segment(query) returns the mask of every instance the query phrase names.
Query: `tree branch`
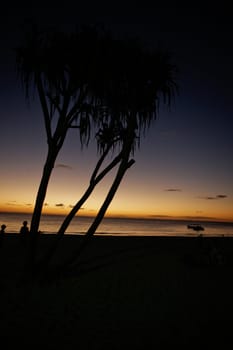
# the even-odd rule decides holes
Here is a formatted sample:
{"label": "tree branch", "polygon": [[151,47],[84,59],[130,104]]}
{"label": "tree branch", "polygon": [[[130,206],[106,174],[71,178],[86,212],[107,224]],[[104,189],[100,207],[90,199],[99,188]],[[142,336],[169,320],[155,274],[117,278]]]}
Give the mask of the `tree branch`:
{"label": "tree branch", "polygon": [[40,74],[38,74],[37,77],[37,87],[40,100],[43,112],[45,125],[47,137],[47,141],[50,146],[52,139],[51,125],[50,121],[49,112],[46,99],[44,90]]}

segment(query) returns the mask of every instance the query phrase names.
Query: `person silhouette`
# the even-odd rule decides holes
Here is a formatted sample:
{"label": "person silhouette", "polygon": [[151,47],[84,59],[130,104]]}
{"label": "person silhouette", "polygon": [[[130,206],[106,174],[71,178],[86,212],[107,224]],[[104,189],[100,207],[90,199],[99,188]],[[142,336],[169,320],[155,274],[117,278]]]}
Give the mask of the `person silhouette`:
{"label": "person silhouette", "polygon": [[5,233],[6,225],[4,224],[1,225],[0,236],[0,247],[2,245],[2,241],[4,236],[5,236]]}
{"label": "person silhouette", "polygon": [[27,221],[23,221],[23,226],[21,226],[20,230],[20,234],[22,238],[24,238],[28,235],[29,231],[29,229],[27,225],[28,223]]}
{"label": "person silhouette", "polygon": [[5,234],[6,225],[4,223],[3,225],[2,223],[0,232],[1,236]]}

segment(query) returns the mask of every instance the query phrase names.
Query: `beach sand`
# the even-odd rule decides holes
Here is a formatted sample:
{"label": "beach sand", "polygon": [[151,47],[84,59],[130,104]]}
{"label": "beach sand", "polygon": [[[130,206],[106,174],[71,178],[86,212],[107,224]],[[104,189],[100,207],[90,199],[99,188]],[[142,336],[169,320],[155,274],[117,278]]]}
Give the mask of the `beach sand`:
{"label": "beach sand", "polygon": [[[79,270],[46,284],[23,285],[18,282],[23,268],[25,252],[17,234],[8,234],[4,239],[0,251],[0,286],[1,306],[0,335],[8,339],[9,345],[13,337],[18,337],[22,344],[34,344],[41,345],[48,344],[53,347],[64,345],[69,348],[74,345],[80,349],[134,349],[165,348],[172,346],[184,345],[189,349],[204,346],[220,345],[221,349],[228,348],[232,342],[233,300],[233,239],[229,238],[161,237],[115,237],[97,236],[93,238],[81,257]],[[57,264],[63,261],[80,242],[80,236],[68,235],[62,240],[53,263]],[[54,235],[41,235],[39,246],[43,251],[54,241]],[[212,257],[213,247],[217,248],[218,256]]]}

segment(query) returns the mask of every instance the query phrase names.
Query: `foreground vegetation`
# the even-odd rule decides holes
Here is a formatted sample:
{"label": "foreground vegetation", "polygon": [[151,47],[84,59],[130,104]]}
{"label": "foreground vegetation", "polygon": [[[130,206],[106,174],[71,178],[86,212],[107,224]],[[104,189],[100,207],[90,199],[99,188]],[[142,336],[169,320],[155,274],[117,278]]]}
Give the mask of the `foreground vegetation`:
{"label": "foreground vegetation", "polygon": [[[39,342],[50,342],[54,345],[63,343],[80,345],[82,349],[118,349],[127,348],[141,349],[145,346],[184,344],[191,348],[195,344],[226,341],[231,334],[230,329],[233,310],[232,294],[233,292],[231,255],[233,246],[232,238],[227,240],[222,246],[225,256],[228,256],[228,263],[222,266],[200,265],[192,263],[189,258],[199,255],[199,244],[196,238],[134,237],[94,237],[88,249],[83,256],[78,270],[68,271],[62,276],[28,284],[22,283],[21,277],[24,261],[24,250],[17,236],[7,237],[1,248],[1,313],[0,336],[19,336],[25,341],[29,342],[37,337]],[[66,236],[62,246],[53,262],[54,266],[65,260],[65,251],[78,243],[79,237]],[[52,236],[41,239],[41,249],[52,243]]]}

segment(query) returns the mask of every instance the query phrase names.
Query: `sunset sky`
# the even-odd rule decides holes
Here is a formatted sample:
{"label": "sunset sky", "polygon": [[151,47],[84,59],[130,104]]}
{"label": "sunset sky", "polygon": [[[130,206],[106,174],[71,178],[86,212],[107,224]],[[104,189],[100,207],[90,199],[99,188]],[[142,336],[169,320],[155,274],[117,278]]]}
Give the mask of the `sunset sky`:
{"label": "sunset sky", "polygon": [[[135,154],[136,163],[129,169],[108,211],[108,215],[146,217],[186,217],[233,221],[233,54],[232,41],[233,27],[230,8],[222,2],[221,8],[216,5],[205,3],[205,7],[196,5],[176,6],[164,1],[163,6],[125,7],[111,3],[108,8],[94,2],[93,6],[88,3],[75,9],[68,5],[69,1],[59,5],[37,5],[35,0],[29,7],[14,7],[5,11],[0,22],[1,53],[0,58],[0,111],[1,119],[0,156],[0,211],[32,212],[47,149],[42,113],[37,97],[28,104],[25,99],[20,83],[16,80],[14,47],[20,44],[20,34],[19,27],[24,18],[32,18],[42,25],[51,24],[66,29],[73,29],[75,24],[103,22],[114,32],[138,36],[150,44],[154,43],[171,51],[173,59],[179,70],[178,78],[179,92],[170,110],[161,108],[158,118],[146,136],[141,141],[141,147]],[[98,158],[95,145],[91,143],[89,148],[81,151],[77,131],[73,130],[68,135],[63,150],[59,156],[49,185],[44,213],[66,214],[79,198],[88,185],[89,177]],[[81,215],[92,215],[96,213],[111,183],[111,175],[96,190],[93,195],[81,210]]]}

